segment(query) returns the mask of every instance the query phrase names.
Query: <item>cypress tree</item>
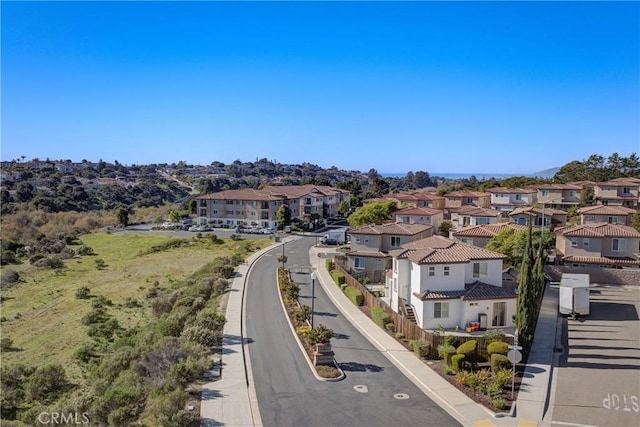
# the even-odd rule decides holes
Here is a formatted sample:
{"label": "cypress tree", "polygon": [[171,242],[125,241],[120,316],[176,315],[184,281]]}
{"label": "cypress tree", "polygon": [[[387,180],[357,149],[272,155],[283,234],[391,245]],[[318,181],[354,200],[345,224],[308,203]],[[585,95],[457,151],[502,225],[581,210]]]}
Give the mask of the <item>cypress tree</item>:
{"label": "cypress tree", "polygon": [[520,279],[518,291],[516,321],[516,325],[518,332],[518,344],[523,347],[523,355],[525,359],[528,356],[532,343],[535,330],[536,320],[537,305],[535,301],[535,280],[533,272],[534,256],[532,244],[532,225],[530,220],[520,273]]}
{"label": "cypress tree", "polygon": [[534,299],[537,307],[538,307],[542,298],[544,291],[545,284],[544,267],[544,262],[543,233],[541,233],[540,243],[538,247],[537,255],[535,263],[533,270],[533,279],[535,291],[534,294]]}

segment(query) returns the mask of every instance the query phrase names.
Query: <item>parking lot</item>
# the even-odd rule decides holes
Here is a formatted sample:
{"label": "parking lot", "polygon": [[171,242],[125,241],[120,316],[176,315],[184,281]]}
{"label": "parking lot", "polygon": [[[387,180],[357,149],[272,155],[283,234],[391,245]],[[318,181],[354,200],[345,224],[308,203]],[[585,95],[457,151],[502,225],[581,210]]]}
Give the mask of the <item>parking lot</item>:
{"label": "parking lot", "polygon": [[553,401],[552,424],[574,426],[638,426],[640,417],[640,322],[638,314],[640,310],[640,286],[594,285],[590,293],[590,314],[580,321],[562,317],[561,344],[565,351],[561,354],[556,372],[555,397]]}
{"label": "parking lot", "polygon": [[[168,229],[156,229],[158,230],[151,229],[155,226],[152,224],[140,224],[127,227],[121,232],[138,232],[153,233],[178,237],[193,237],[198,233],[185,230],[178,229],[174,230]],[[233,234],[238,234],[235,229],[227,228],[213,228],[209,231],[202,231],[201,233],[205,235],[213,233],[222,238],[228,238]],[[269,238],[271,235],[259,234],[254,234],[245,233],[239,234],[242,239],[256,239]]]}

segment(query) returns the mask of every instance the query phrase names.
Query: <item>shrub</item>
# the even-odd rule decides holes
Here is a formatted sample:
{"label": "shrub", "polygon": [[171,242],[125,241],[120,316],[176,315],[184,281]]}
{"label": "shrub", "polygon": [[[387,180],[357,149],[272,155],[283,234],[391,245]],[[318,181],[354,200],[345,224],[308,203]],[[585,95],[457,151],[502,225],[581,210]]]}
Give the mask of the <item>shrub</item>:
{"label": "shrub", "polygon": [[84,363],[88,363],[95,355],[94,355],[92,346],[87,344],[82,344],[74,353],[74,358]]}
{"label": "shrub", "polygon": [[17,283],[20,279],[20,276],[18,272],[14,270],[8,269],[3,269],[1,274],[0,277],[0,284],[3,285],[9,285]]}
{"label": "shrub", "polygon": [[80,322],[84,325],[89,325],[102,322],[106,320],[105,311],[103,307],[97,307],[83,316]]}
{"label": "shrub", "polygon": [[94,253],[94,251],[90,246],[82,245],[78,247],[75,252],[77,256],[84,256],[93,255]]}
{"label": "shrub", "polygon": [[501,397],[500,397],[493,399],[492,403],[493,403],[494,408],[497,409],[501,410],[506,408],[507,407],[507,403],[505,399]]}
{"label": "shrub", "polygon": [[308,339],[310,345],[320,344],[324,344],[329,343],[331,338],[333,334],[333,330],[321,324],[320,324],[314,328],[309,332]]}
{"label": "shrub", "polygon": [[13,344],[13,340],[11,338],[7,337],[4,337],[0,339],[0,350],[2,351],[6,351],[11,349]]}
{"label": "shrub", "polygon": [[306,340],[308,336],[311,331],[312,330],[310,326],[303,326],[296,329],[296,332],[301,338]]}
{"label": "shrub", "polygon": [[334,269],[335,268],[333,260],[329,258],[330,259],[326,259],[325,262],[326,269],[330,272],[332,272]]}
{"label": "shrub", "polygon": [[101,270],[105,268],[106,268],[106,264],[104,260],[102,259],[95,259],[94,261],[96,269]]}
{"label": "shrub", "polygon": [[490,363],[491,365],[491,370],[494,372],[498,371],[502,369],[507,369],[511,367],[511,364],[506,355],[495,353],[491,355]]}
{"label": "shrub", "polygon": [[381,307],[376,306],[371,309],[371,314],[372,318],[377,325],[384,329],[386,328],[386,324],[391,322],[391,320],[389,314],[384,311]]}
{"label": "shrub", "polygon": [[59,257],[55,256],[49,257],[44,257],[36,261],[33,265],[38,268],[47,269],[56,269],[64,267],[64,263]]}
{"label": "shrub", "polygon": [[337,285],[341,285],[345,283],[346,281],[345,275],[335,269],[332,273],[332,276],[334,281]]}
{"label": "shrub", "polygon": [[348,286],[344,291],[347,296],[355,305],[360,306],[362,305],[364,301],[364,297],[361,291],[358,289],[352,286]]}
{"label": "shrub", "polygon": [[58,364],[53,364],[40,367],[30,376],[25,385],[25,391],[31,400],[38,401],[43,401],[45,398],[54,396],[61,391],[67,383],[66,374],[64,368]]}
{"label": "shrub", "polygon": [[427,358],[431,348],[431,344],[428,342],[424,340],[420,339],[421,340],[412,340],[411,343],[412,348],[417,357],[422,358]]}
{"label": "shrub", "polygon": [[395,336],[397,340],[403,340],[405,339],[405,335],[403,333],[399,332],[395,334]]}
{"label": "shrub", "polygon": [[469,378],[472,376],[472,372],[463,370],[456,373],[456,377],[455,380],[457,384],[464,385],[466,386],[469,382]]}
{"label": "shrub", "polygon": [[311,310],[310,306],[306,305],[301,305],[298,309],[295,314],[295,318],[298,322],[303,323],[308,321],[311,315]]}
{"label": "shrub", "polygon": [[316,367],[316,371],[320,377],[327,378],[336,378],[340,376],[340,371],[336,368],[334,366],[324,365],[317,365]]}
{"label": "shrub", "polygon": [[452,356],[451,357],[451,366],[454,372],[456,372],[456,373],[461,371],[464,363],[465,358],[465,354],[456,354]]}
{"label": "shrub", "polygon": [[75,297],[78,299],[86,299],[90,297],[90,290],[88,287],[84,286],[79,288],[75,291]]}
{"label": "shrub", "polygon": [[508,369],[501,369],[493,373],[492,379],[492,383],[499,385],[501,389],[505,387],[512,382],[513,374],[512,370]]}
{"label": "shrub", "polygon": [[483,336],[484,339],[487,344],[489,344],[495,341],[503,341],[506,336],[503,330],[499,329],[491,329],[486,332]]}
{"label": "shrub", "polygon": [[466,363],[475,364],[477,359],[476,355],[477,341],[475,340],[469,340],[464,343],[457,348],[456,351],[457,354],[465,355],[464,362]]}
{"label": "shrub", "polygon": [[348,285],[346,284],[343,284],[339,285],[342,291],[344,292]]}
{"label": "shrub", "polygon": [[500,341],[492,341],[487,347],[487,351],[490,355],[495,354],[499,354],[506,355],[510,349],[508,348],[509,344],[508,343]]}
{"label": "shrub", "polygon": [[456,348],[452,346],[445,345],[442,350],[443,357],[445,361],[445,364],[450,367],[452,366],[451,357],[456,354]]}
{"label": "shrub", "polygon": [[387,330],[390,332],[394,332],[395,331],[395,327],[394,323],[390,322],[388,323],[386,323],[385,328]]}

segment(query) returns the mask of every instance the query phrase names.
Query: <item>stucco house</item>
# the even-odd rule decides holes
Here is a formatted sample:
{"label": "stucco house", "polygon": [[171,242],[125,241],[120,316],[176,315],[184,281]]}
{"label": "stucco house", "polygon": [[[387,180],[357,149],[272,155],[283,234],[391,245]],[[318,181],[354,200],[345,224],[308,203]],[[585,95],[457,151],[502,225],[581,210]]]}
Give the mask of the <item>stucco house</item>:
{"label": "stucco house", "polygon": [[472,206],[464,206],[457,208],[450,208],[449,211],[450,220],[454,229],[456,229],[472,225],[480,225],[495,224],[501,222],[501,214],[499,211],[491,209]]}
{"label": "stucco house", "polygon": [[486,190],[491,196],[491,207],[502,212],[510,212],[519,207],[531,206],[536,202],[537,190],[530,188],[515,188],[496,187]]}
{"label": "stucco house", "polygon": [[568,213],[562,210],[547,208],[527,207],[513,210],[509,215],[511,223],[526,225],[531,219],[533,225],[540,227],[541,225],[552,230],[557,227],[561,227],[566,225]]}
{"label": "stucco house", "polygon": [[394,219],[396,223],[411,224],[418,224],[431,225],[436,231],[443,221],[444,215],[444,211],[439,209],[435,209],[423,207],[407,207],[394,212]]}
{"label": "stucco house", "polygon": [[503,222],[495,224],[470,226],[455,230],[451,234],[454,239],[461,242],[482,248],[485,248],[487,244],[491,239],[507,229],[512,229],[517,232],[522,231],[527,229],[527,227],[522,225]]}
{"label": "stucco house", "polygon": [[570,227],[564,227],[556,229],[556,251],[559,258],[563,263],[573,266],[593,266],[622,268],[627,267],[640,268],[640,232],[631,227],[619,224],[601,223],[586,223]]}
{"label": "stucco house", "polygon": [[536,198],[538,203],[543,204],[550,208],[567,210],[573,206],[578,206],[581,201],[582,186],[575,183],[568,183],[564,184],[545,184],[536,186],[537,192]]}
{"label": "stucco house", "polygon": [[389,251],[400,248],[404,244],[431,236],[433,232],[433,227],[429,225],[419,224],[386,223],[381,225],[371,225],[352,227],[348,232],[351,237],[350,250],[347,254],[347,270],[356,277],[366,276],[377,282],[382,281],[386,271],[391,268],[391,258]]}
{"label": "stucco house", "polygon": [[434,236],[410,243],[389,253],[393,256],[392,273],[387,276],[387,287],[390,291],[390,304],[392,309],[400,313],[409,313],[414,316],[417,324],[424,329],[437,329],[440,325],[447,329],[464,328],[471,322],[478,322],[481,316],[486,316],[488,328],[502,328],[515,326],[511,319],[515,313],[517,295],[514,290],[502,288],[503,271],[502,266],[504,255],[438,236]]}
{"label": "stucco house", "polygon": [[640,179],[636,178],[619,178],[594,184],[594,199],[597,204],[612,206],[622,206],[630,208],[638,209],[640,202]]}
{"label": "stucco house", "polygon": [[474,191],[462,190],[445,194],[445,208],[454,208],[468,205],[487,208],[491,206],[491,195],[488,193]]}
{"label": "stucco house", "polygon": [[425,192],[418,192],[406,193],[390,193],[384,196],[385,199],[393,200],[396,201],[398,208],[408,207],[410,206],[437,209],[444,209],[446,199],[433,193]]}
{"label": "stucco house", "polygon": [[594,205],[596,206],[583,207],[578,210],[581,220],[581,224],[590,223],[600,223],[604,222],[631,226],[632,224],[633,215],[640,211],[622,206],[616,206]]}

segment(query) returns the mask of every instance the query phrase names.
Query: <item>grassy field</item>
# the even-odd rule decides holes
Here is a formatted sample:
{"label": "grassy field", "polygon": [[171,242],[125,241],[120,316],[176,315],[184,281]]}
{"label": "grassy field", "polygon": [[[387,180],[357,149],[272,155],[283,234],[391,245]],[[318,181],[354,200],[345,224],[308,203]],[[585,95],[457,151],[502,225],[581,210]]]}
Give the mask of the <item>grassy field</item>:
{"label": "grassy field", "polygon": [[[229,255],[240,245],[249,241],[216,240],[191,238],[181,239],[190,242],[188,246],[148,253],[152,247],[164,244],[174,238],[164,236],[121,233],[111,234],[98,233],[82,236],[82,244],[92,247],[95,255],[65,260],[66,267],[60,271],[40,270],[26,263],[11,267],[20,273],[22,282],[3,291],[2,312],[2,337],[13,339],[12,350],[2,353],[2,364],[22,363],[26,365],[39,366],[48,363],[59,363],[64,366],[71,380],[79,379],[81,375],[80,368],[75,365],[72,355],[82,343],[91,341],[80,319],[91,310],[91,299],[77,299],[74,294],[78,288],[85,286],[89,288],[92,296],[103,295],[115,304],[108,310],[124,328],[142,324],[152,315],[146,294],[156,280],[161,288],[168,288],[175,282],[181,281],[218,256]],[[250,241],[253,247],[265,247],[271,243],[268,239]],[[136,300],[141,306],[128,308],[122,304]],[[98,269],[96,259],[104,260],[104,268]]]}

